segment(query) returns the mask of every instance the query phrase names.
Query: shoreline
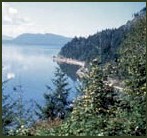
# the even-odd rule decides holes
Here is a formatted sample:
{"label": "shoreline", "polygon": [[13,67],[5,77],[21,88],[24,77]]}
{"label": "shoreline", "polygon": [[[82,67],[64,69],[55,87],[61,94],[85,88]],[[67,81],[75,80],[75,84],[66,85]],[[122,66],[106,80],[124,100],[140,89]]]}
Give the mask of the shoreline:
{"label": "shoreline", "polygon": [[86,72],[87,70],[86,65],[85,67],[85,62],[84,62],[70,58],[60,57],[53,56],[53,61],[54,61],[58,63],[62,63],[74,65],[79,66],[79,68],[76,73],[79,78],[82,78]]}
{"label": "shoreline", "polygon": [[[84,75],[85,77],[85,75],[88,71],[88,70],[85,66],[85,62],[80,61],[76,60],[70,58],[60,57],[53,56],[53,61],[61,63],[64,63],[69,64],[76,65],[80,67],[77,71],[76,73],[78,76],[78,77],[82,78]],[[110,78],[112,79],[108,78],[108,80],[104,82],[104,84],[109,86],[110,87],[114,87],[112,88],[116,89],[120,91],[123,91],[123,87],[122,87],[118,84],[116,83],[118,83],[117,80]]]}
{"label": "shoreline", "polygon": [[71,58],[67,58],[63,57],[53,56],[53,61],[61,63],[63,63],[75,65],[82,67],[85,67],[85,62],[79,61]]}

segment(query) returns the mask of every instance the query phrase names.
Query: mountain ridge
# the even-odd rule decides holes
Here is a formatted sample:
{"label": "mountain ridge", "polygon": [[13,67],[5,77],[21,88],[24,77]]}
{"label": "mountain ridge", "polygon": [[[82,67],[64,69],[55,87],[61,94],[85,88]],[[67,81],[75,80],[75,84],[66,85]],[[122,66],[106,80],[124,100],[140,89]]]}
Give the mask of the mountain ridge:
{"label": "mountain ridge", "polygon": [[20,44],[36,45],[63,45],[70,41],[73,38],[67,37],[60,35],[49,33],[43,34],[39,33],[35,34],[31,33],[24,33],[11,40],[6,40],[2,42],[7,43],[19,44],[22,45]]}

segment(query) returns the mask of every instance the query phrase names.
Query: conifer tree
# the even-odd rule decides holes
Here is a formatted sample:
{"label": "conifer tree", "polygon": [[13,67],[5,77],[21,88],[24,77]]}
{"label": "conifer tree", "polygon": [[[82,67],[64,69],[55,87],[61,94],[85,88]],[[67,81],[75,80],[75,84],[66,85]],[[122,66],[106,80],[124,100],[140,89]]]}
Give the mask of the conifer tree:
{"label": "conifer tree", "polygon": [[58,118],[63,119],[68,115],[70,100],[69,102],[68,97],[70,89],[68,86],[67,78],[65,74],[60,70],[62,69],[57,68],[55,74],[55,79],[53,79],[53,83],[55,88],[53,91],[48,85],[47,87],[48,91],[49,92],[44,94],[45,102],[46,102],[44,107],[41,107],[41,106],[37,104],[37,106],[41,112],[36,111],[36,113],[40,118],[45,119],[49,119],[53,120],[58,117]]}

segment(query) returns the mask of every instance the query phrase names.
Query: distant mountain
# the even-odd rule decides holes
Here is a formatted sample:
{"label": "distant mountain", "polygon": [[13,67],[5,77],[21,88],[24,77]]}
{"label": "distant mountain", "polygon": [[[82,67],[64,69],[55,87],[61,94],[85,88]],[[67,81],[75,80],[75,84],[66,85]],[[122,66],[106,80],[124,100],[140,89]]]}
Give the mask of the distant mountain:
{"label": "distant mountain", "polygon": [[49,33],[45,34],[37,34],[25,33],[23,34],[22,34],[15,38],[14,39],[5,41],[5,43],[11,43],[18,44],[22,45],[20,44],[36,45],[63,45],[70,41],[71,39],[72,38],[62,36],[60,35],[53,34]]}
{"label": "distant mountain", "polygon": [[3,35],[2,38],[2,40],[12,40],[13,38],[9,36]]}
{"label": "distant mountain", "polygon": [[127,35],[136,22],[142,18],[146,17],[146,8],[144,8],[139,12],[134,14],[134,18],[130,21],[129,21],[124,25],[123,25],[116,29],[107,29],[90,36],[87,38],[81,37],[77,38],[77,37],[74,38],[69,42],[62,47],[60,53],[59,51],[59,56],[63,56],[69,58],[78,59],[76,60],[86,61],[88,62],[97,57],[100,57],[102,63],[105,63],[115,59],[119,56],[117,53],[117,51],[121,45],[122,41],[127,37]]}

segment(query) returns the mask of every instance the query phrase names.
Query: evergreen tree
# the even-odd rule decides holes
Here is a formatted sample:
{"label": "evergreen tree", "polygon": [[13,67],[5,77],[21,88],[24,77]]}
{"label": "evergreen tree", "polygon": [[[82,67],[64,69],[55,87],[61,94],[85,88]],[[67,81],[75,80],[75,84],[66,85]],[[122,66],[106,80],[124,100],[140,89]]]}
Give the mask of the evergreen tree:
{"label": "evergreen tree", "polygon": [[38,109],[39,107],[39,113],[37,110],[36,113],[41,119],[49,119],[53,120],[58,117],[58,118],[63,119],[67,116],[70,109],[69,110],[69,106],[70,102],[68,101],[68,97],[70,89],[68,86],[67,78],[63,72],[62,73],[61,69],[57,68],[55,74],[55,79],[53,79],[53,83],[55,87],[55,89],[53,90],[48,86],[47,85],[48,92],[44,94],[45,102],[46,102],[44,107],[41,107],[41,106],[37,104]]}

